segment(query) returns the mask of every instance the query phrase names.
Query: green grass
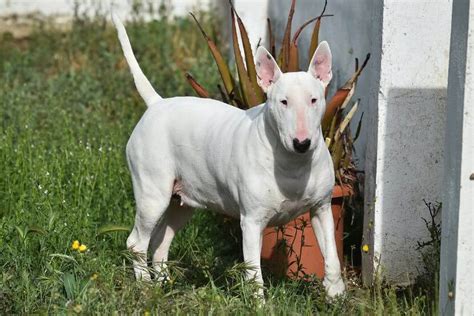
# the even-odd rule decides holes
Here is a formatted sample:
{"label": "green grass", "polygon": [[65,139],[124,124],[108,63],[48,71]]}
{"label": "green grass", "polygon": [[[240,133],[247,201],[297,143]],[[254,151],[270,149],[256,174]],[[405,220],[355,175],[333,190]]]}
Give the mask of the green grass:
{"label": "green grass", "polygon": [[[379,285],[372,288],[351,287],[346,298],[327,304],[320,280],[304,281],[276,280],[266,274],[266,302],[263,306],[252,296],[254,285],[243,280],[238,224],[208,213],[198,212],[187,227],[176,237],[171,250],[171,281],[164,285],[135,282],[131,269],[130,255],[125,248],[126,232],[119,231],[100,234],[101,227],[112,225],[131,227],[134,216],[134,204],[131,183],[124,156],[124,149],[129,135],[145,108],[134,87],[113,30],[106,26],[102,18],[93,20],[77,19],[69,32],[40,28],[27,39],[17,40],[4,33],[0,40],[0,284],[0,313],[118,313],[230,314],[421,314],[433,311],[433,299]],[[129,35],[143,69],[163,96],[194,95],[184,79],[184,71],[189,70],[207,86],[215,86],[219,80],[216,70],[199,33],[189,19],[165,20],[148,23],[138,21],[128,26]],[[81,253],[71,250],[71,242],[76,239],[87,245],[88,251]],[[201,15],[208,30],[216,27],[207,15]]]}

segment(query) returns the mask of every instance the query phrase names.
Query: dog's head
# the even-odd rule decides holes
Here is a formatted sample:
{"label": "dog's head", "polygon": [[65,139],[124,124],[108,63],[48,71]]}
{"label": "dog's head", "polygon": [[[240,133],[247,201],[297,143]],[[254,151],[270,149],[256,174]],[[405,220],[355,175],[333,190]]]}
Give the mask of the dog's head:
{"label": "dog's head", "polygon": [[266,49],[260,46],[256,54],[256,67],[258,84],[267,95],[267,104],[269,116],[278,132],[281,143],[290,152],[303,153],[314,150],[318,143],[318,138],[322,137],[320,126],[326,108],[325,89],[332,77],[331,63],[332,57],[328,43],[324,41],[320,43],[312,58],[307,72],[296,72],[282,73],[274,59]]}

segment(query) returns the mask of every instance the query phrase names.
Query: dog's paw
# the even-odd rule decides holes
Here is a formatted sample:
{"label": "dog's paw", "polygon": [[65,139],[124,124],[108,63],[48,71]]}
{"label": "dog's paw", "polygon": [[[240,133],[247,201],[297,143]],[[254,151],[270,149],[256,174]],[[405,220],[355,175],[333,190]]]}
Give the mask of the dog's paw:
{"label": "dog's paw", "polygon": [[256,306],[260,308],[262,308],[266,303],[264,292],[264,287],[262,286],[258,286],[256,290],[253,294],[254,297],[256,301]]}
{"label": "dog's paw", "polygon": [[334,281],[331,281],[327,279],[324,279],[323,284],[325,288],[328,298],[332,299],[345,294],[345,285],[342,278],[341,277]]}
{"label": "dog's paw", "polygon": [[151,280],[151,276],[149,272],[145,269],[147,268],[137,267],[133,270],[135,270],[135,277],[137,281],[150,282]]}

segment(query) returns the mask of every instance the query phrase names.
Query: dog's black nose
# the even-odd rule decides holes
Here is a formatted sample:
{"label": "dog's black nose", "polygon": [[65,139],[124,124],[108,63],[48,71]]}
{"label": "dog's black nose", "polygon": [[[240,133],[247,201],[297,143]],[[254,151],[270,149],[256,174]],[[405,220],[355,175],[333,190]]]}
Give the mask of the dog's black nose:
{"label": "dog's black nose", "polygon": [[309,139],[308,138],[302,141],[300,141],[296,138],[294,138],[293,141],[293,145],[296,151],[300,153],[302,153],[306,152],[309,148],[311,144],[311,140]]}

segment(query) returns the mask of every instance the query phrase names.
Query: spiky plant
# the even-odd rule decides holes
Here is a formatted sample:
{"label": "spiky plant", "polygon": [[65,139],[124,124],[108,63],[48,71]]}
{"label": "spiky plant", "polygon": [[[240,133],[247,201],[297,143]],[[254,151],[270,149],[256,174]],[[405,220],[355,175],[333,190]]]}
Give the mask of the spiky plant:
{"label": "spiky plant", "polygon": [[[253,54],[248,35],[244,24],[230,1],[234,60],[238,78],[236,79],[219,49],[206,33],[195,16],[191,14],[207,43],[209,49],[214,58],[222,80],[222,86],[218,85],[222,101],[243,109],[247,109],[265,102],[266,96],[257,83],[257,78]],[[357,128],[355,138],[351,137],[348,126],[358,108],[358,101],[352,103],[350,110],[346,111],[349,103],[353,96],[358,78],[370,58],[369,53],[360,68],[357,58],[354,75],[327,101],[327,107],[322,122],[322,128],[326,143],[331,154],[336,174],[337,183],[352,183],[355,179],[352,158],[353,141],[358,137],[361,125],[360,120]],[[325,15],[327,0],[320,15],[303,23],[291,37],[291,26],[297,0],[292,0],[285,31],[279,52],[276,54],[275,39],[270,19],[267,20],[269,39],[269,51],[273,56],[283,72],[289,72],[300,71],[298,39],[304,28],[314,22],[308,57],[313,55],[319,43],[319,33],[322,19],[333,15]],[[186,78],[199,97],[208,98],[210,94],[207,89],[198,83],[191,74],[186,73]],[[239,39],[244,51],[242,56],[239,44]],[[237,27],[240,33],[240,39],[237,31]]]}

